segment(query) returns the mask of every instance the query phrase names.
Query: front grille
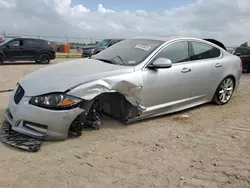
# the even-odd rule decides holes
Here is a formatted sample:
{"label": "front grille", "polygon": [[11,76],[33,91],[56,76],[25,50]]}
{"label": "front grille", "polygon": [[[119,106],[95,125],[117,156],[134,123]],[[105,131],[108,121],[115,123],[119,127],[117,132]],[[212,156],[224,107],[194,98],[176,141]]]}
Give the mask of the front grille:
{"label": "front grille", "polygon": [[25,93],[23,88],[19,85],[17,89],[15,94],[14,95],[14,100],[17,105],[21,100],[23,98],[24,94]]}

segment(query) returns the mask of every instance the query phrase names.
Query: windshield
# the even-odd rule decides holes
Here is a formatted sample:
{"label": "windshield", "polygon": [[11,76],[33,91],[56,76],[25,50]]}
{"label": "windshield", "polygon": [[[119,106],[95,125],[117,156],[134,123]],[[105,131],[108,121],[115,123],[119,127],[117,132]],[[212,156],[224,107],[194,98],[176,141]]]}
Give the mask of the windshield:
{"label": "windshield", "polygon": [[4,45],[11,40],[13,39],[7,39],[9,40],[5,40],[0,42],[0,46]]}
{"label": "windshield", "polygon": [[107,39],[103,40],[103,41],[98,43],[97,46],[104,47],[106,47],[111,40],[112,39]]}
{"label": "windshield", "polygon": [[112,62],[115,64],[132,66],[136,65],[140,63],[158,47],[165,42],[163,41],[154,40],[146,39],[127,39],[117,43],[117,44],[106,49],[91,57],[94,59],[104,60]]}

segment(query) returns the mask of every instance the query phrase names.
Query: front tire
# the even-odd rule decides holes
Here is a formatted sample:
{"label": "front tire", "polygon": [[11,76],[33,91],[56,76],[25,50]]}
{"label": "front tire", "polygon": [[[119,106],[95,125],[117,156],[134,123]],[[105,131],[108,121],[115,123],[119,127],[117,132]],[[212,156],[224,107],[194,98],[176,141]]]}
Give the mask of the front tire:
{"label": "front tire", "polygon": [[213,102],[218,105],[223,105],[227,103],[228,103],[232,96],[234,90],[235,82],[234,84],[234,79],[231,77],[226,77],[219,85],[215,93],[213,98]]}
{"label": "front tire", "polygon": [[4,58],[1,54],[0,56],[0,64],[3,64],[4,62]]}
{"label": "front tire", "polygon": [[49,55],[47,54],[41,54],[39,57],[39,58],[38,62],[42,64],[49,64],[50,60],[51,60]]}

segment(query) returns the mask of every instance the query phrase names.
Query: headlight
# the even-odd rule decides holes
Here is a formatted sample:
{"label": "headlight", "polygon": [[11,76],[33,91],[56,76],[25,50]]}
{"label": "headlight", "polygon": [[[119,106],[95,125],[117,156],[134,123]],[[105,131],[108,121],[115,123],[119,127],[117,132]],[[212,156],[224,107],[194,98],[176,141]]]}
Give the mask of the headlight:
{"label": "headlight", "polygon": [[33,105],[50,109],[66,109],[70,108],[75,107],[80,104],[83,100],[79,98],[75,97],[62,93],[53,93],[51,94],[47,94],[45,95],[32,97],[29,103]]}

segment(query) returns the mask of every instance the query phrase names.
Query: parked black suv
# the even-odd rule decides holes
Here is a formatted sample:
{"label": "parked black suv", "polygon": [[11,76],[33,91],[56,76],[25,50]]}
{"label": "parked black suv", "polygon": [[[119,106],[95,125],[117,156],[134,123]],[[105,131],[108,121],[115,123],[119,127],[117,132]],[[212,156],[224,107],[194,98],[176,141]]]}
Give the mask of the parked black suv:
{"label": "parked black suv", "polygon": [[86,46],[82,48],[82,56],[83,58],[87,57],[91,57],[91,56],[96,54],[105,49],[123,40],[124,39],[104,39],[104,40],[98,43],[96,44],[98,45],[92,46]]}
{"label": "parked black suv", "polygon": [[245,47],[236,47],[234,48],[228,48],[228,51],[231,53],[240,57],[242,61],[243,67],[243,72],[250,72],[250,49]]}
{"label": "parked black suv", "polygon": [[0,43],[0,64],[5,62],[6,61],[34,61],[38,63],[44,64],[48,64],[51,60],[56,58],[54,47],[50,42],[42,39],[24,38],[15,38],[10,40]]}

